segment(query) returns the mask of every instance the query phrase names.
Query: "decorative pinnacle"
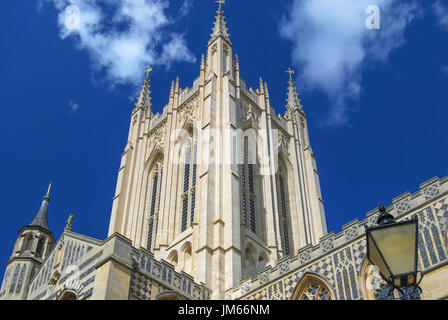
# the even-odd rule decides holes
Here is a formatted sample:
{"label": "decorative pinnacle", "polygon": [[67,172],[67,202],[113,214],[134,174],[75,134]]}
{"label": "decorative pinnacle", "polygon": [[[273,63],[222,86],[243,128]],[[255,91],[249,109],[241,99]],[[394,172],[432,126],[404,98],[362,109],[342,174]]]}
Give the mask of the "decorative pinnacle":
{"label": "decorative pinnacle", "polygon": [[268,85],[266,81],[264,84],[266,97],[269,98],[269,94]]}
{"label": "decorative pinnacle", "polygon": [[238,70],[238,72],[240,68],[239,63],[239,58],[237,54],[235,56],[235,70]]}
{"label": "decorative pinnacle", "polygon": [[170,93],[170,97],[173,97],[174,95],[174,81],[172,81],[171,84]]}
{"label": "decorative pinnacle", "polygon": [[152,70],[152,69],[149,65],[146,70],[143,72],[146,72],[146,77],[143,84],[136,105],[137,108],[149,109],[150,108],[152,104],[151,103],[152,98],[151,97],[150,85],[149,74]]}
{"label": "decorative pinnacle", "polygon": [[205,70],[205,58],[204,54],[202,54],[201,59],[201,70]]}
{"label": "decorative pinnacle", "polygon": [[219,6],[215,20],[213,30],[212,28],[213,33],[211,35],[211,41],[220,35],[227,40],[230,41],[229,39],[228,28],[226,27],[227,23],[225,21],[224,12],[222,9],[222,4],[225,4],[225,0],[219,0],[214,2],[219,3]]}
{"label": "decorative pinnacle", "polygon": [[69,217],[66,222],[65,230],[68,231],[72,231],[72,221],[74,220],[75,216],[72,214],[70,214]]}
{"label": "decorative pinnacle", "polygon": [[176,77],[175,92],[175,93],[179,93],[179,77]]}
{"label": "decorative pinnacle", "polygon": [[260,76],[259,83],[259,89],[260,93],[264,93],[264,89],[263,80]]}

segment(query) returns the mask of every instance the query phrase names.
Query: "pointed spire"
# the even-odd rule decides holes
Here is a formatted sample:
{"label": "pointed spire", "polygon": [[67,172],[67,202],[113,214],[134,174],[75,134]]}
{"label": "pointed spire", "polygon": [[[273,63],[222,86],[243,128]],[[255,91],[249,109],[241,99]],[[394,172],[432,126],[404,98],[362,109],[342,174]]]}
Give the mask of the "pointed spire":
{"label": "pointed spire", "polygon": [[139,107],[146,109],[150,109],[152,105],[151,100],[152,100],[151,96],[149,74],[152,70],[152,69],[149,65],[148,67],[145,71],[146,73],[146,77],[136,104],[137,109]]}
{"label": "pointed spire", "polygon": [[227,23],[225,22],[224,11],[223,12],[222,7],[221,5],[226,2],[224,1],[217,1],[218,4],[219,2],[219,8],[217,12],[217,14],[215,18],[214,26],[212,29],[213,33],[211,35],[211,40],[209,41],[212,41],[218,37],[221,36],[230,42],[228,31],[228,28],[226,27]]}
{"label": "pointed spire", "polygon": [[297,108],[301,111],[303,107],[301,104],[301,99],[299,99],[296,87],[295,88],[295,83],[292,77],[294,73],[294,72],[290,67],[286,73],[289,73],[288,89],[286,102],[287,100],[287,107],[286,105],[287,110],[291,111],[296,109]]}
{"label": "pointed spire", "polygon": [[51,188],[51,181],[47,191],[47,192],[43,199],[41,206],[37,214],[33,220],[30,224],[30,226],[38,226],[43,228],[47,230],[49,230],[48,223],[48,208],[50,200],[50,196],[49,196]]}

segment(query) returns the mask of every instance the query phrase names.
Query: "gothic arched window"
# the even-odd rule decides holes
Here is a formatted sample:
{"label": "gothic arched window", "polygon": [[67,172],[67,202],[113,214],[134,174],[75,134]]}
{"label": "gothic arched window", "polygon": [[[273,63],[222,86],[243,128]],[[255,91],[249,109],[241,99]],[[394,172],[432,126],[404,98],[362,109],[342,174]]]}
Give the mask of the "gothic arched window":
{"label": "gothic arched window", "polygon": [[157,228],[158,224],[158,213],[160,204],[162,179],[163,175],[163,171],[160,164],[156,164],[155,168],[152,174],[151,184],[150,205],[149,210],[150,210],[149,214],[148,231],[147,244],[147,248],[150,252],[154,243]]}
{"label": "gothic arched window", "polygon": [[298,285],[296,290],[293,296],[293,300],[332,300],[332,295],[328,287],[323,280],[321,280],[318,276],[310,274],[306,274],[302,279]]}
{"label": "gothic arched window", "polygon": [[189,227],[193,224],[194,218],[195,207],[196,197],[196,187],[197,165],[197,141],[191,137],[187,144],[185,149],[184,168],[184,175],[182,192],[181,196],[182,202],[181,227],[181,232],[183,232]]}
{"label": "gothic arched window", "polygon": [[41,257],[43,256],[44,246],[44,239],[42,238],[40,239],[39,239],[36,250],[36,255]]}
{"label": "gothic arched window", "polygon": [[240,166],[241,188],[241,207],[243,222],[248,227],[251,232],[256,233],[256,218],[255,207],[256,199],[255,192],[254,173],[255,165],[253,161],[250,161],[249,139],[246,136],[244,139],[242,151],[242,162]]}
{"label": "gothic arched window", "polygon": [[31,234],[30,236],[25,239],[27,239],[26,248],[25,250],[27,251],[31,251],[33,242],[33,237]]}

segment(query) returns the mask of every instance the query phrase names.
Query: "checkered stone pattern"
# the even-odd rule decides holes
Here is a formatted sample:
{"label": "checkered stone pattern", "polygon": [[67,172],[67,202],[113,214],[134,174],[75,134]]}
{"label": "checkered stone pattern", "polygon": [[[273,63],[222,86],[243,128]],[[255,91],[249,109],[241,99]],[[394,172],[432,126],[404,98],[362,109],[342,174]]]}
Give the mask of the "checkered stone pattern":
{"label": "checkered stone pattern", "polygon": [[426,200],[428,200],[432,199],[438,195],[439,193],[439,189],[437,183],[435,183],[423,189],[423,195],[424,195]]}
{"label": "checkered stone pattern", "polygon": [[367,221],[366,227],[370,227],[377,226],[377,222],[379,214],[379,213],[373,215],[368,218],[368,223]]}
{"label": "checkered stone pattern", "polygon": [[323,277],[323,278],[329,285],[334,287],[334,273],[331,256],[327,258],[323,259],[309,267],[306,268],[294,274],[287,277],[283,280],[284,290],[284,296],[286,300],[291,299],[298,284],[303,277],[307,272],[311,272],[316,273]]}
{"label": "checkered stone pattern", "polygon": [[279,266],[279,270],[280,274],[284,274],[288,272],[289,270],[289,261],[286,261],[282,263]]}
{"label": "checkered stone pattern", "polygon": [[394,204],[395,207],[398,215],[399,215],[408,211],[411,209],[410,198],[411,197],[408,197]]}
{"label": "checkered stone pattern", "polygon": [[366,247],[366,240],[364,239],[362,240],[357,242],[353,244],[352,248],[353,252],[355,265],[357,269],[358,270],[364,260],[366,253],[367,248]]}
{"label": "checkered stone pattern", "polygon": [[448,198],[445,198],[438,202],[434,205],[435,213],[436,215],[442,231],[447,231],[448,213]]}
{"label": "checkered stone pattern", "polygon": [[331,238],[329,239],[328,239],[324,241],[323,240],[322,247],[324,253],[325,253],[329,251],[334,248],[334,240],[335,239]]}
{"label": "checkered stone pattern", "polygon": [[241,293],[244,294],[250,291],[251,285],[251,281],[249,280],[247,281],[246,282],[242,284],[241,289]]}
{"label": "checkered stone pattern", "polygon": [[333,284],[333,267],[331,257],[327,257],[327,258],[321,260],[315,264],[312,265],[309,269],[311,272],[316,273],[321,275],[332,284]]}
{"label": "checkered stone pattern", "polygon": [[269,289],[265,288],[261,290],[252,295],[251,295],[244,300],[269,300],[268,294],[268,290]]}
{"label": "checkered stone pattern", "polygon": [[304,264],[310,261],[311,259],[311,250],[306,250],[308,251],[305,251],[299,254],[300,263],[303,264]]}
{"label": "checkered stone pattern", "polygon": [[274,284],[268,287],[267,292],[268,290],[268,296],[269,300],[284,300],[284,294],[282,281],[279,281]]}
{"label": "checkered stone pattern", "polygon": [[227,292],[225,296],[225,300],[233,300],[233,293],[234,292],[230,291],[228,292]]}
{"label": "checkered stone pattern", "polygon": [[131,290],[130,295],[138,299],[143,300],[150,300],[151,298],[151,288],[152,290],[151,280],[142,275],[138,273],[132,273],[131,276]]}
{"label": "checkered stone pattern", "polygon": [[259,280],[260,284],[263,284],[269,282],[270,277],[269,279],[270,274],[269,271],[268,271],[264,273],[259,276]]}
{"label": "checkered stone pattern", "polygon": [[347,241],[349,241],[357,237],[358,235],[358,230],[357,226],[356,226],[349,228],[344,231],[344,234]]}

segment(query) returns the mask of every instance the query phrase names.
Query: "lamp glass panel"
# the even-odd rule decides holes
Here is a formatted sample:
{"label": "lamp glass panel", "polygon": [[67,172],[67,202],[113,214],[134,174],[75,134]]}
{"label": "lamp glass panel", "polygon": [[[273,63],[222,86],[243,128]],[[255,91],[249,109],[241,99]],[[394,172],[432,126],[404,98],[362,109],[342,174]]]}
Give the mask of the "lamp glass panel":
{"label": "lamp glass panel", "polygon": [[398,275],[402,274],[415,273],[416,245],[416,223],[407,223],[405,224],[393,225],[381,228],[371,230],[371,235],[382,254],[393,275]]}
{"label": "lamp glass panel", "polygon": [[381,275],[387,280],[391,275],[380,253],[374,243],[374,241],[370,233],[367,233],[367,239],[368,251],[369,255],[368,258],[373,265],[377,266]]}

